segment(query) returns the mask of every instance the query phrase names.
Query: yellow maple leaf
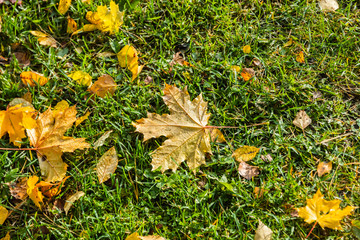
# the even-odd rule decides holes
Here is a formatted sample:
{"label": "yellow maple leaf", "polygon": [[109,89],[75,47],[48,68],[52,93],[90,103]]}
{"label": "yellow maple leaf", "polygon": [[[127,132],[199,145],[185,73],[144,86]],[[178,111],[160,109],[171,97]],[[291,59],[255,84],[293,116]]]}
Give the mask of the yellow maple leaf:
{"label": "yellow maple leaf", "polygon": [[309,223],[316,222],[324,229],[326,227],[337,230],[342,230],[340,222],[344,217],[351,214],[351,212],[357,207],[349,206],[345,207],[344,209],[340,209],[341,200],[334,200],[328,201],[323,199],[323,195],[321,193],[319,189],[316,194],[311,199],[307,199],[307,206],[300,208],[296,208],[297,212],[299,213],[299,217],[303,218],[305,222]]}
{"label": "yellow maple leaf", "polygon": [[22,72],[20,75],[20,77],[22,81],[25,85],[28,85],[32,87],[36,86],[38,84],[41,86],[45,85],[48,82],[48,78],[45,77],[41,74],[35,72],[27,71],[26,72]]}
{"label": "yellow maple leaf", "polygon": [[128,237],[124,240],[166,240],[166,239],[160,236],[151,235],[147,236],[141,236],[136,232],[132,233],[131,235],[127,236]]}
{"label": "yellow maple leaf", "polygon": [[37,206],[41,209],[41,204],[43,201],[43,196],[41,192],[37,186],[36,185],[39,179],[37,176],[31,176],[27,181],[27,193],[29,197],[35,204]]}
{"label": "yellow maple leaf", "polygon": [[83,149],[91,146],[87,143],[86,143],[84,138],[75,138],[63,136],[76,120],[76,114],[77,112],[75,106],[73,106],[61,110],[61,108],[56,108],[56,114],[54,114],[50,107],[43,113],[41,113],[36,121],[36,128],[26,130],[30,140],[30,144],[37,149],[37,154],[39,159],[41,172],[44,177],[46,182],[51,182],[60,181],[65,177],[67,166],[67,164],[63,162],[61,157],[63,152],[72,152],[78,149]]}
{"label": "yellow maple leaf", "polygon": [[92,78],[88,73],[78,70],[80,71],[74,71],[67,76],[71,78],[79,84],[85,86],[90,86],[92,83]]}
{"label": "yellow maple leaf", "polygon": [[71,0],[60,0],[58,8],[59,13],[63,15],[64,14],[67,12],[71,4]]}
{"label": "yellow maple leaf", "polygon": [[[9,134],[10,140],[15,146],[19,146],[22,139],[26,137],[25,133],[25,129],[33,128],[35,125],[35,120],[32,118],[35,114],[35,110],[30,104],[23,100],[23,102],[15,105],[16,106],[9,106],[12,104],[10,103],[6,111],[0,111],[0,138],[7,133]],[[12,102],[16,101],[14,99]]]}
{"label": "yellow maple leaf", "polygon": [[202,164],[205,164],[205,153],[211,154],[210,135],[210,129],[207,125],[210,115],[207,111],[207,104],[200,95],[191,101],[186,88],[182,91],[175,86],[165,85],[163,100],[170,110],[170,114],[166,114],[160,115],[148,112],[147,117],[136,121],[133,125],[136,129],[136,131],[142,133],[145,141],[151,138],[156,138],[164,135],[168,138],[152,155],[152,166],[154,170],[160,167],[162,172],[168,169],[176,170],[181,163],[186,160],[190,169],[194,170]]}
{"label": "yellow maple leaf", "polygon": [[113,1],[111,1],[110,4],[110,11],[107,6],[99,6],[98,5],[96,13],[91,11],[86,13],[86,19],[92,24],[87,24],[82,28],[74,32],[73,35],[78,33],[90,31],[99,30],[103,32],[108,32],[111,34],[117,33],[118,32],[120,27],[123,23],[123,19],[124,13],[119,11],[119,8],[117,4]]}

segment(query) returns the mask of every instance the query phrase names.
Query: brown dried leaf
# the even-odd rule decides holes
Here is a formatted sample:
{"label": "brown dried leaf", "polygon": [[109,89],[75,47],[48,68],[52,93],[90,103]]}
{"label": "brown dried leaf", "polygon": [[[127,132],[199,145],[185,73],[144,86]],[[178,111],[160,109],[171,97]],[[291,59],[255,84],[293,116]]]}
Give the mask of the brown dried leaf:
{"label": "brown dried leaf", "polygon": [[248,164],[247,163],[242,161],[239,165],[238,171],[240,175],[248,180],[250,180],[254,177],[260,174],[259,169],[260,168],[253,166],[252,166]]}
{"label": "brown dried leaf", "polygon": [[104,98],[107,95],[112,96],[114,93],[117,87],[117,86],[112,77],[108,75],[104,75],[100,77],[99,77],[97,81],[95,81],[93,85],[90,87],[89,91],[95,94],[100,97]]}
{"label": "brown dried leaf", "polygon": [[271,162],[273,159],[271,155],[269,154],[265,155],[261,155],[261,159],[266,162]]}
{"label": "brown dried leaf", "polygon": [[18,62],[20,67],[24,67],[29,66],[31,62],[30,61],[30,57],[28,53],[24,52],[14,52],[14,55]]}
{"label": "brown dried leaf", "polygon": [[112,147],[100,158],[96,168],[98,179],[100,184],[108,180],[113,173],[114,173],[116,169],[118,164],[118,160],[117,153],[115,149],[115,147]]}
{"label": "brown dried leaf", "polygon": [[323,176],[324,174],[329,173],[332,169],[332,162],[320,162],[317,167],[317,172],[319,177]]}
{"label": "brown dried leaf", "polygon": [[265,190],[264,188],[256,187],[254,189],[254,194],[255,198],[261,198],[263,195],[265,191]]}
{"label": "brown dried leaf", "polygon": [[8,183],[5,184],[9,186],[11,196],[12,196],[17,199],[23,200],[27,198],[28,194],[27,193],[27,179],[28,178],[24,177],[20,179],[16,182]]}
{"label": "brown dried leaf", "polygon": [[67,216],[67,214],[74,202],[86,194],[82,191],[79,191],[67,198],[64,206],[64,210],[66,214]]}
{"label": "brown dried leaf", "polygon": [[294,125],[302,129],[303,130],[308,126],[311,124],[311,120],[309,116],[308,116],[304,110],[301,110],[297,113],[296,117],[293,122]]}

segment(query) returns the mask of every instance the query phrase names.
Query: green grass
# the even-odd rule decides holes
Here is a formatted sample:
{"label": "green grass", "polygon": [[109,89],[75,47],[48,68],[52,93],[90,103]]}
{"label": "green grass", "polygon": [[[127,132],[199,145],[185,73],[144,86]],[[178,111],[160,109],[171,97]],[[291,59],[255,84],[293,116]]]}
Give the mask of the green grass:
{"label": "green grass", "polygon": [[[259,219],[274,231],[274,239],[304,239],[312,227],[301,219],[290,215],[294,208],[304,206],[307,199],[321,189],[327,199],[339,199],[343,201],[342,206],[359,206],[360,200],[359,166],[360,152],[360,73],[359,52],[360,48],[359,5],[356,0],[340,1],[340,9],[333,13],[321,13],[315,1],[265,1],[261,4],[256,0],[239,1],[225,0],[189,1],[163,0],[145,1],[132,8],[127,7],[121,31],[112,37],[98,31],[72,36],[66,33],[67,14],[76,20],[79,27],[87,23],[85,15],[102,3],[108,5],[110,1],[95,1],[90,5],[82,4],[80,0],[74,1],[69,11],[63,16],[56,11],[57,1],[24,1],[22,6],[2,4],[0,10],[2,29],[0,33],[1,55],[10,58],[14,51],[26,51],[31,55],[31,65],[22,70],[16,60],[0,66],[0,109],[5,110],[7,105],[13,98],[20,97],[28,91],[32,92],[34,108],[41,112],[63,100],[76,105],[80,117],[87,111],[92,112],[88,120],[68,131],[67,136],[84,137],[92,144],[107,130],[114,131],[103,147],[62,155],[68,166],[69,179],[58,198],[63,199],[80,189],[87,194],[75,203],[68,215],[53,208],[52,200],[41,212],[30,199],[12,213],[0,229],[0,238],[10,231],[11,239],[123,239],[136,230],[140,235],[157,234],[169,239],[253,239]],[[240,128],[223,130],[228,143],[212,145],[213,154],[195,175],[184,163],[176,173],[151,171],[151,153],[165,139],[153,139],[143,144],[141,134],[135,133],[131,122],[146,116],[146,112],[167,113],[167,108],[161,98],[165,83],[182,87],[186,85],[192,98],[201,93],[209,106],[210,124],[218,126],[236,126]],[[24,176],[41,175],[35,152],[21,151],[0,151],[0,205],[12,210],[20,202],[11,197],[8,187],[3,184]],[[110,74],[119,86],[112,97],[90,99],[87,90],[66,77],[73,70],[83,70],[91,74],[94,81],[103,74]],[[131,83],[131,73],[119,66],[116,57],[96,58],[98,52],[117,52],[127,43],[138,49],[141,63],[146,64],[138,79]],[[240,177],[237,171],[238,163],[231,157],[232,151],[243,145],[261,147],[260,153],[249,163],[261,168],[261,174],[250,181]],[[99,184],[94,169],[98,160],[111,146],[115,146],[121,160],[115,174],[105,184]],[[324,230],[317,226],[309,239],[356,239],[351,230],[351,220],[360,219],[358,208],[354,214],[343,221],[344,231]],[[51,79],[46,85],[29,89],[20,83],[20,73],[26,70],[38,71]],[[194,67],[176,66],[171,73],[167,72],[177,44],[190,43],[186,58]],[[29,31],[42,29],[51,34],[62,46],[57,49],[41,46]],[[303,132],[291,123],[299,110],[306,110],[313,123]],[[256,78],[247,83],[229,69],[233,65],[256,69]],[[320,161],[333,161],[333,171],[319,178],[315,169]],[[266,189],[263,197],[256,199],[253,193],[256,186]],[[295,61],[296,55],[301,50],[305,52],[306,62],[302,64]],[[330,141],[325,145],[318,143],[346,133],[353,134]],[[0,141],[1,148],[13,147],[4,136]],[[261,69],[252,65],[252,58],[260,59],[262,65]],[[270,154],[274,160],[270,163],[262,160],[260,156]],[[249,44],[252,50],[250,54],[244,54],[241,48]],[[296,43],[288,47],[283,46],[291,37]],[[144,84],[147,75],[155,80],[150,84]],[[313,93],[318,91],[323,95],[313,100]],[[15,43],[22,44],[18,50],[10,48]],[[264,122],[268,124],[251,127],[245,126]]]}

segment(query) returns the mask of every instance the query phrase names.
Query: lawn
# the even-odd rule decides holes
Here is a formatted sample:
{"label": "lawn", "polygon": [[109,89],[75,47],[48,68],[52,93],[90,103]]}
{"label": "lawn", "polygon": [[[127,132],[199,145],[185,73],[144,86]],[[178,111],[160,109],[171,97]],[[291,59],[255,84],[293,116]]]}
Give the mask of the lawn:
{"label": "lawn", "polygon": [[[142,235],[159,235],[167,239],[253,239],[260,220],[274,232],[272,239],[305,239],[313,226],[294,214],[294,209],[301,207],[320,189],[326,200],[340,199],[342,207],[360,205],[360,9],[358,0],[339,0],[339,9],[334,12],[322,12],[316,0],[237,0],[175,0],[115,1],[124,12],[124,23],[116,34],[94,31],[72,35],[66,32],[68,15],[74,19],[79,28],[89,23],[85,18],[87,11],[95,11],[98,5],[109,5],[110,1],[93,1],[89,4],[74,0],[68,12],[62,16],[57,10],[58,0],[23,1],[22,5],[6,3],[0,4],[1,28],[0,34],[1,56],[9,60],[0,62],[0,110],[5,110],[10,101],[31,92],[33,107],[41,113],[63,100],[76,107],[79,117],[90,111],[90,117],[77,127],[73,126],[65,135],[84,139],[92,145],[106,131],[113,130],[103,146],[63,154],[63,160],[69,165],[66,175],[70,176],[55,199],[45,199],[42,211],[28,198],[22,202],[11,196],[9,188],[5,183],[14,182],[22,177],[41,176],[38,158],[35,151],[17,150],[6,135],[0,139],[0,148],[14,148],[14,150],[0,150],[0,205],[12,212],[0,228],[0,238],[10,232],[11,239],[124,239],[135,231]],[[192,100],[201,93],[208,105],[209,125],[235,127],[221,129],[226,139],[225,143],[212,143],[212,155],[207,155],[206,164],[192,171],[185,162],[175,171],[152,170],[150,154],[166,140],[165,136],[143,142],[143,135],[135,131],[132,122],[146,117],[147,112],[165,114],[170,112],[162,99],[165,83],[183,89],[186,85]],[[81,70],[90,74],[94,83],[103,74],[111,75],[118,86],[113,95],[104,97],[93,96],[86,88],[66,76],[74,70]],[[342,221],[342,232],[316,226],[307,239],[356,239],[351,221],[360,220],[360,209],[356,210]],[[261,151],[248,164],[259,167],[260,174],[248,180],[238,174],[239,163],[231,156],[235,149],[245,145],[258,147]],[[139,63],[144,66],[138,77],[132,81],[131,72],[121,67],[116,56],[100,57],[99,53],[117,53],[126,45],[131,45],[138,51]],[[120,162],[108,181],[99,184],[95,168],[101,156],[114,145]],[[28,87],[21,82],[20,74],[25,71],[35,71],[50,79],[44,86]],[[79,190],[86,194],[75,202],[67,214],[56,207],[55,201],[61,202]],[[44,31],[56,39],[58,48],[43,46],[29,31]],[[303,109],[313,121],[304,131],[293,124],[296,114]],[[254,69],[256,75],[248,82],[232,66]],[[169,65],[175,52],[183,51],[188,65]],[[316,174],[319,162],[332,162],[332,170],[320,177]],[[25,52],[30,58],[30,64],[24,67],[14,56],[14,52]],[[24,138],[23,148],[30,148],[29,140]],[[304,55],[304,62],[296,61],[301,51]],[[247,44],[252,48],[248,54],[242,50]],[[254,193],[255,188],[263,189],[262,196]],[[273,161],[265,159],[269,154]]]}

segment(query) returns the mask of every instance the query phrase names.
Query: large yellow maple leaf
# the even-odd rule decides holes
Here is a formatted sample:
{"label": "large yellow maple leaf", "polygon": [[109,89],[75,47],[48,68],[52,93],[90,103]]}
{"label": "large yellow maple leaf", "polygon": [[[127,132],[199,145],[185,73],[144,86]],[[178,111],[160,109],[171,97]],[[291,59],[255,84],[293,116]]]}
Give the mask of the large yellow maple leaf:
{"label": "large yellow maple leaf", "polygon": [[[34,108],[33,108],[31,104],[23,100],[18,102],[20,104],[15,104],[17,99],[14,99],[9,105],[6,111],[0,111],[0,138],[8,133],[10,140],[14,145],[20,147],[21,143],[20,143],[22,139],[26,137],[25,132],[25,128],[33,128],[35,125],[35,121],[33,118],[36,112]],[[17,105],[12,106],[13,104]]]}
{"label": "large yellow maple leaf", "polygon": [[53,112],[50,108],[43,113],[41,113],[36,121],[36,127],[27,131],[30,140],[30,144],[36,148],[39,160],[41,172],[44,177],[46,182],[51,182],[60,181],[65,177],[67,166],[67,164],[63,162],[61,157],[63,152],[72,152],[78,149],[83,149],[91,146],[87,143],[86,143],[84,138],[75,138],[64,136],[66,132],[73,124],[76,120],[76,114],[77,112],[75,106],[69,107],[65,101],[62,101],[55,107]]}
{"label": "large yellow maple leaf", "polygon": [[117,33],[118,32],[120,27],[123,23],[123,19],[124,13],[119,11],[119,8],[117,4],[113,1],[111,1],[110,4],[110,11],[107,6],[98,6],[96,12],[89,11],[86,15],[86,19],[92,24],[87,24],[83,26],[84,27],[74,32],[72,35],[77,34],[82,32],[93,31],[97,29],[103,32],[108,32],[111,34]]}
{"label": "large yellow maple leaf", "polygon": [[318,222],[322,228],[326,227],[337,230],[342,230],[340,222],[344,217],[351,214],[351,212],[357,207],[349,206],[345,207],[344,209],[340,209],[341,200],[334,200],[328,201],[324,199],[319,189],[316,194],[311,199],[307,199],[307,206],[300,208],[296,208],[299,214],[299,217],[303,218],[305,222],[310,223],[314,222]]}
{"label": "large yellow maple leaf", "polygon": [[[170,110],[170,114],[166,114],[160,115],[148,112],[147,117],[136,121],[133,125],[136,129],[136,131],[144,134],[144,141],[162,136],[169,138],[152,154],[152,166],[154,170],[160,167],[162,172],[168,169],[175,171],[182,162],[186,160],[190,169],[193,170],[205,163],[205,153],[211,153],[210,136],[210,129],[207,125],[210,115],[207,111],[207,104],[200,95],[191,101],[186,88],[182,91],[175,86],[165,85],[163,100]],[[212,135],[212,137],[223,137],[220,131],[216,131],[216,136]]]}

